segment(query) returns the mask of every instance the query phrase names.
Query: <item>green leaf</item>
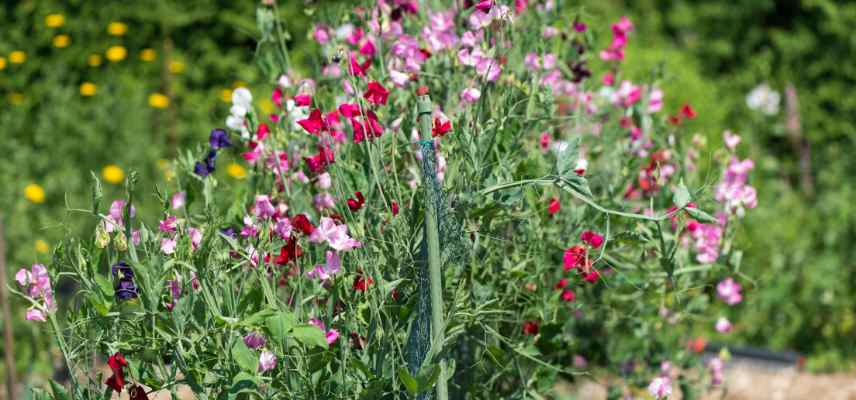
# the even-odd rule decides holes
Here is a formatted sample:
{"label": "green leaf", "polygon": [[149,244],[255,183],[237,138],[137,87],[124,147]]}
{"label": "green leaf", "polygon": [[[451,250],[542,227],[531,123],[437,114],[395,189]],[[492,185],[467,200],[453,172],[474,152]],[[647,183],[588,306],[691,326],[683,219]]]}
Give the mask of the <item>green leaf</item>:
{"label": "green leaf", "polygon": [[274,310],[267,308],[253,314],[246,318],[239,323],[244,326],[251,326],[258,325],[263,322],[267,321],[269,318],[275,314]]}
{"label": "green leaf", "polygon": [[242,340],[238,339],[232,347],[231,351],[232,357],[241,368],[251,373],[255,373],[258,368],[258,356],[250,349],[246,345]]}
{"label": "green leaf", "polygon": [[245,372],[240,372],[232,379],[232,385],[229,390],[229,394],[233,395],[241,393],[253,393],[258,386],[258,382],[256,376],[251,375]]}
{"label": "green leaf", "polygon": [[557,171],[558,175],[567,177],[576,176],[574,169],[578,156],[578,146],[581,139],[578,137],[567,142],[567,146],[557,154]]}
{"label": "green leaf", "polygon": [[440,375],[441,370],[438,364],[431,364],[430,368],[422,367],[417,375],[416,379],[418,384],[418,392],[420,393],[429,390],[435,384],[437,380]]}
{"label": "green leaf", "polygon": [[95,280],[102,293],[104,297],[112,295],[114,290],[111,282],[104,276],[100,274],[95,274]]}
{"label": "green leaf", "polygon": [[54,400],[70,400],[70,396],[64,387],[54,381],[55,380],[50,380],[50,384],[53,394]]}
{"label": "green leaf", "polygon": [[299,325],[293,328],[292,335],[293,338],[304,344],[325,348],[329,346],[328,345],[325,334],[321,329],[313,325],[306,324],[304,325]]}
{"label": "green leaf", "polygon": [[717,219],[709,214],[699,209],[694,207],[684,209],[688,214],[700,222],[707,223],[718,223]]}
{"label": "green leaf", "polygon": [[400,367],[398,371],[399,380],[411,394],[416,395],[418,392],[418,383],[416,379],[408,372],[406,368]]}
{"label": "green leaf", "polygon": [[[273,339],[280,342],[284,340],[292,329],[297,324],[297,320],[294,315],[288,312],[281,311],[266,320],[266,325]],[[326,337],[325,342],[326,344]]]}
{"label": "green leaf", "polygon": [[691,196],[687,188],[682,179],[681,179],[678,186],[673,194],[673,202],[678,209],[681,209],[685,207],[689,204],[691,200]]}

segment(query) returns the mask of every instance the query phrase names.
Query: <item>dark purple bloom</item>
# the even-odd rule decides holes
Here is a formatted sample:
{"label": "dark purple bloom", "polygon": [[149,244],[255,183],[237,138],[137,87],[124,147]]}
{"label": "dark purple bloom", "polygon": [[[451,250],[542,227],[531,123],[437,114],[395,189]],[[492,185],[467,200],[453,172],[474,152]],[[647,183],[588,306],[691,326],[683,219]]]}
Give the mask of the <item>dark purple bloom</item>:
{"label": "dark purple bloom", "polygon": [[245,343],[248,347],[252,349],[257,350],[261,348],[265,345],[266,341],[265,337],[256,332],[252,332],[243,337]]}
{"label": "dark purple bloom", "polygon": [[231,145],[229,139],[228,134],[225,130],[217,128],[211,131],[209,142],[211,148],[215,150],[222,148],[230,147]]}
{"label": "dark purple bloom", "polygon": [[196,163],[194,168],[194,172],[198,175],[202,177],[207,177],[211,173],[215,171],[215,162],[217,154],[216,150],[210,150],[204,160]]}
{"label": "dark purple bloom", "polygon": [[118,301],[124,301],[138,297],[139,291],[134,282],[134,273],[130,266],[123,261],[119,261],[118,263],[113,265],[111,269],[112,274],[116,283],[114,287],[114,294]]}
{"label": "dark purple bloom", "polygon": [[228,237],[235,239],[237,239],[237,235],[233,227],[229,227],[227,228],[219,230],[222,234]]}

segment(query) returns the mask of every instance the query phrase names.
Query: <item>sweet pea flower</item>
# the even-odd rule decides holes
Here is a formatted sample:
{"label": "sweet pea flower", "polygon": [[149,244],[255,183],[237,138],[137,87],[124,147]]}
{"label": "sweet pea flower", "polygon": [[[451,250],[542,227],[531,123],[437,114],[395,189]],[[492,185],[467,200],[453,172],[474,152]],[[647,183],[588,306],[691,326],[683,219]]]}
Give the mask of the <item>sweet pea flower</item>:
{"label": "sweet pea flower", "polygon": [[727,333],[731,332],[732,328],[732,325],[729,320],[723,317],[720,317],[717,321],[715,325],[715,328],[718,332],[723,333]]}
{"label": "sweet pea flower", "polygon": [[177,245],[177,238],[173,237],[162,238],[160,248],[163,253],[167,255],[170,255],[174,253]]}
{"label": "sweet pea flower", "polygon": [[708,363],[708,368],[710,369],[711,379],[711,383],[713,386],[717,386],[723,383],[724,379],[724,372],[723,374],[724,365],[722,360],[719,356],[711,359]]}
{"label": "sweet pea flower", "polygon": [[669,377],[663,376],[658,376],[652,380],[648,387],[649,393],[657,399],[665,398],[671,396],[672,392],[671,381]]}
{"label": "sweet pea flower", "polygon": [[729,277],[720,282],[717,286],[717,292],[720,298],[724,300],[728,305],[734,305],[740,303],[742,300],[742,296],[741,292],[742,288],[740,284],[736,282],[731,278]]}
{"label": "sweet pea flower", "polygon": [[255,205],[253,209],[253,213],[257,218],[262,219],[268,219],[272,217],[277,213],[268,195],[257,195],[255,199]]}
{"label": "sweet pea flower", "polygon": [[329,250],[326,253],[326,265],[316,265],[314,269],[307,271],[306,275],[310,278],[316,278],[322,281],[325,281],[329,279],[340,271],[340,259],[337,253]]}
{"label": "sweet pea flower", "polygon": [[176,210],[182,207],[186,204],[186,191],[180,191],[175,193],[174,193],[170,200],[172,210]]}
{"label": "sweet pea flower", "polygon": [[309,323],[316,326],[325,333],[325,337],[329,346],[336,342],[339,336],[339,332],[337,330],[333,329],[326,330],[325,324],[318,319],[313,318],[309,320]]}
{"label": "sweet pea flower", "polygon": [[261,349],[266,343],[266,338],[262,335],[257,332],[253,331],[243,337],[243,341],[250,349],[257,350]]}
{"label": "sweet pea flower", "polygon": [[192,249],[197,250],[202,240],[203,234],[202,230],[196,228],[190,227],[192,228],[188,228],[188,235],[191,240]]}
{"label": "sweet pea flower", "polygon": [[319,189],[325,190],[330,188],[332,182],[330,174],[327,172],[325,172],[319,175],[318,174],[316,185],[317,185]]}
{"label": "sweet pea flower", "polygon": [[35,321],[46,322],[46,315],[40,310],[32,307],[27,310],[25,315],[25,319],[29,321]]}
{"label": "sweet pea flower", "polygon": [[172,233],[176,232],[177,228],[178,220],[176,216],[171,215],[167,215],[167,217],[159,222],[159,231],[166,233]]}
{"label": "sweet pea flower", "polygon": [[723,139],[725,144],[728,149],[733,151],[736,147],[741,141],[740,135],[735,134],[729,130],[723,131]]}
{"label": "sweet pea flower", "polygon": [[361,247],[361,243],[348,236],[347,231],[347,226],[343,224],[339,225],[331,218],[327,217],[322,217],[318,226],[311,234],[309,240],[314,243],[326,242],[334,249],[338,251],[349,251],[354,248]]}
{"label": "sweet pea flower", "polygon": [[462,102],[470,104],[474,103],[480,99],[481,93],[479,89],[475,88],[464,88],[461,93],[461,98]]}
{"label": "sweet pea flower", "polygon": [[259,359],[258,372],[263,373],[272,369],[276,367],[277,360],[276,356],[271,352],[266,350],[261,353]]}

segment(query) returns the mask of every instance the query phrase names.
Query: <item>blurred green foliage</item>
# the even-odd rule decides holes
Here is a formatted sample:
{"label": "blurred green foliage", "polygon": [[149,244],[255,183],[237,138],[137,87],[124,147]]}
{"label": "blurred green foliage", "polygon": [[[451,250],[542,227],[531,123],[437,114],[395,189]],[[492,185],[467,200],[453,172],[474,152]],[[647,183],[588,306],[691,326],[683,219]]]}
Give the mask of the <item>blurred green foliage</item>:
{"label": "blurred green foliage", "polygon": [[[165,185],[172,167],[168,161],[181,149],[203,142],[210,131],[227,113],[231,88],[251,82],[263,82],[253,61],[258,33],[255,18],[255,2],[200,0],[173,2],[148,0],[130,3],[77,1],[9,1],[0,6],[0,123],[3,131],[0,142],[0,217],[5,218],[8,278],[20,267],[36,262],[48,263],[50,249],[67,236],[92,231],[72,209],[91,208],[91,170],[104,182],[104,206],[124,193],[120,175],[113,184],[103,174],[104,167],[115,164],[126,176],[132,167],[140,176],[139,188],[151,193],[155,184]],[[36,335],[37,326],[22,323],[24,308],[13,307],[12,324],[20,343],[16,356],[21,373],[27,368],[49,372],[48,354],[38,350],[50,340]],[[293,63],[301,64],[304,52],[297,45],[305,45],[309,19],[300,17],[304,11],[299,2],[282,2],[278,8],[289,32]],[[137,203],[139,211],[146,216],[158,210],[155,197],[146,196]],[[77,232],[64,231],[62,221],[77,221],[66,225],[82,228]],[[262,108],[273,104],[262,98],[258,104]],[[26,196],[28,185],[32,198]]]}

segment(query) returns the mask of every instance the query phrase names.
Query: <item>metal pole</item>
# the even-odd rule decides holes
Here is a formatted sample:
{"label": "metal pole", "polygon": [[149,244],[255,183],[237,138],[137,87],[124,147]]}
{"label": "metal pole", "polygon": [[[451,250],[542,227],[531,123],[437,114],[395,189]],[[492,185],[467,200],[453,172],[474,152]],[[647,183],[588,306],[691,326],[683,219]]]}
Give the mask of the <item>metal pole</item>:
{"label": "metal pole", "polygon": [[[443,290],[442,281],[442,265],[440,247],[436,195],[432,193],[428,183],[424,181],[423,186],[425,193],[425,219],[424,223],[427,246],[430,289],[432,324],[431,328],[432,338],[432,348],[435,354],[439,354],[444,342],[444,334],[445,326],[442,294]],[[433,107],[429,96],[426,94],[418,97],[418,107],[420,134],[423,140],[431,140],[432,124],[431,114]],[[436,386],[437,400],[448,400],[448,388],[446,380],[446,368],[445,361],[441,355],[439,359],[440,374]],[[429,162],[423,159],[423,167],[436,165],[434,159]],[[436,171],[423,171],[423,176],[436,175]],[[435,152],[423,152],[423,156],[435,157]]]}

